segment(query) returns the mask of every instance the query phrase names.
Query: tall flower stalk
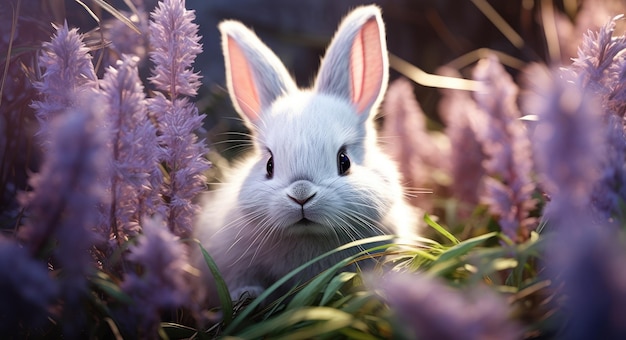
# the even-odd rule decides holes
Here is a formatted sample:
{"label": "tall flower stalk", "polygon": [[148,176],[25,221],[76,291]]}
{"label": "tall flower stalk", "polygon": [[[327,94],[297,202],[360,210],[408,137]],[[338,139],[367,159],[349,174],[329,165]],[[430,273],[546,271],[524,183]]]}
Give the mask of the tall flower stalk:
{"label": "tall flower stalk", "polygon": [[146,100],[144,90],[138,75],[137,67],[138,57],[123,56],[122,60],[118,61],[116,68],[109,67],[101,83],[108,110],[107,123],[111,133],[112,165],[110,223],[113,237],[122,243],[126,238],[140,232],[139,222],[142,216],[151,215],[159,211],[161,206],[158,194],[162,176],[159,171],[158,162],[160,151],[157,140],[156,128],[149,119]]}
{"label": "tall flower stalk", "polygon": [[59,274],[61,292],[64,302],[65,325],[68,336],[75,336],[82,319],[81,308],[81,300],[87,296],[86,276],[96,267],[89,250],[102,240],[95,231],[98,224],[99,207],[107,198],[106,188],[99,179],[107,177],[108,165],[107,131],[103,129],[103,112],[96,109],[102,105],[95,104],[88,110],[85,103],[79,108],[72,108],[50,121],[49,129],[50,145],[40,172],[31,176],[29,183],[33,190],[20,196],[20,201],[28,215],[20,231],[20,235],[34,255],[45,256],[48,245],[53,247],[51,263],[53,267],[62,269]]}
{"label": "tall flower stalk", "polygon": [[529,114],[536,114],[539,121],[533,135],[533,150],[540,182],[543,188],[551,198],[546,214],[550,215],[550,211],[554,211],[555,216],[567,217],[572,223],[572,227],[585,223],[573,217],[582,213],[588,217],[592,191],[601,174],[600,167],[605,154],[604,133],[601,112],[597,111],[598,103],[597,98],[584,90],[577,80],[570,81],[557,72],[551,71],[540,65],[533,65],[526,70],[527,90],[522,99],[524,111]]}
{"label": "tall flower stalk", "polygon": [[405,79],[401,78],[391,83],[387,91],[383,105],[384,123],[381,135],[384,147],[398,164],[406,186],[418,191],[415,196],[411,195],[410,200],[413,205],[425,209],[432,206],[432,197],[424,196],[419,191],[432,191],[440,188],[433,188],[437,177],[444,177],[448,166],[445,162],[448,158],[446,154],[448,153],[447,144],[441,143],[441,139],[436,139],[427,129],[426,117],[415,97],[411,83]]}
{"label": "tall flower stalk", "polygon": [[161,312],[170,311],[182,306],[190,306],[190,288],[188,283],[186,271],[188,264],[187,248],[169,230],[160,217],[154,218],[144,218],[142,222],[143,232],[138,238],[136,243],[129,248],[128,260],[142,267],[139,274],[129,271],[120,288],[132,297],[135,303],[129,307],[127,317],[131,318],[121,321],[131,327],[139,328],[145,336],[150,337],[157,334]]}
{"label": "tall flower stalk", "polygon": [[191,235],[193,218],[199,208],[193,199],[205,188],[204,170],[208,169],[208,163],[204,157],[207,151],[203,141],[198,139],[194,132],[200,129],[204,115],[199,115],[197,109],[188,97],[196,95],[200,82],[200,76],[191,69],[193,62],[202,49],[199,41],[198,26],[192,22],[195,18],[194,11],[185,10],[185,0],[163,0],[151,14],[152,20],[149,24],[151,49],[150,58],[154,65],[151,81],[158,91],[149,103],[149,110],[157,122],[159,134],[159,143],[163,148],[162,161],[165,165],[168,176],[161,187],[162,196],[168,201],[166,216],[166,222],[174,234],[184,237]]}
{"label": "tall flower stalk", "polygon": [[84,45],[82,35],[75,29],[70,30],[66,23],[56,28],[56,33],[50,42],[44,42],[42,46],[42,52],[39,58],[39,64],[44,70],[41,81],[33,83],[40,95],[39,100],[33,101],[32,106],[35,110],[40,126],[38,134],[42,143],[46,148],[48,137],[48,122],[57,115],[64,113],[67,109],[77,106],[78,93],[97,88],[97,79],[88,49]]}
{"label": "tall flower stalk", "polygon": [[[439,112],[445,124],[445,134],[450,139],[449,170],[452,179],[451,192],[455,198],[473,208],[479,201],[479,188],[482,179],[486,171],[482,165],[486,156],[476,135],[476,127],[485,124],[485,116],[479,112],[477,105],[468,92],[459,90],[442,89],[442,99],[439,104]],[[448,76],[459,77],[459,73],[447,68],[441,68],[440,73]]]}
{"label": "tall flower stalk", "polygon": [[514,241],[523,241],[527,239],[535,226],[535,220],[530,216],[530,212],[535,208],[536,202],[532,197],[536,185],[531,179],[533,163],[529,140],[516,103],[518,92],[518,88],[496,58],[492,56],[479,62],[474,71],[474,79],[483,83],[484,89],[473,94],[478,108],[485,118],[484,124],[475,127],[476,135],[481,144],[486,157],[483,163],[486,174],[482,182],[481,200],[488,205],[490,212],[496,217],[503,232]]}

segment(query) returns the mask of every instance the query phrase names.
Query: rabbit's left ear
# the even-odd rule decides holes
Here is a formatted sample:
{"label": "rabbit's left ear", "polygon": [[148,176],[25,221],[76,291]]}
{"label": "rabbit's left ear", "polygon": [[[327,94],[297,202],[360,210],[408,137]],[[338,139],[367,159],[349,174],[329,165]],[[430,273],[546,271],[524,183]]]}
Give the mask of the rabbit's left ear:
{"label": "rabbit's left ear", "polygon": [[251,122],[253,127],[258,122],[264,109],[273,103],[278,97],[297,90],[296,85],[283,64],[279,59],[266,45],[262,43],[256,35],[238,21],[226,20],[218,25],[222,35],[222,43],[226,66],[226,79],[232,101],[235,107],[245,120]]}
{"label": "rabbit's left ear", "polygon": [[387,85],[388,77],[388,61],[384,30],[380,10],[377,6],[371,5],[358,8],[351,12],[344,20],[333,38],[324,58],[315,85],[316,92],[338,96],[349,100],[354,106],[358,114],[366,120],[373,108],[377,107],[381,100]]}

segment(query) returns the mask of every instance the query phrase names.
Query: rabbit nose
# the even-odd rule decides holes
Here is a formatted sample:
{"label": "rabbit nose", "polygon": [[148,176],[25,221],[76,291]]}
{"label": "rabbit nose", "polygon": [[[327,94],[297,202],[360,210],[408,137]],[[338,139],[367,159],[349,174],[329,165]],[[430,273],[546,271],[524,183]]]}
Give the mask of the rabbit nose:
{"label": "rabbit nose", "polygon": [[287,195],[291,200],[297,203],[302,206],[312,199],[316,194],[316,192],[313,192],[313,188],[310,182],[301,180],[294,183],[290,186],[289,191]]}
{"label": "rabbit nose", "polygon": [[305,198],[299,198],[292,196],[288,194],[288,197],[295,202],[303,206],[309,201],[317,194],[315,193],[313,193],[313,194]]}

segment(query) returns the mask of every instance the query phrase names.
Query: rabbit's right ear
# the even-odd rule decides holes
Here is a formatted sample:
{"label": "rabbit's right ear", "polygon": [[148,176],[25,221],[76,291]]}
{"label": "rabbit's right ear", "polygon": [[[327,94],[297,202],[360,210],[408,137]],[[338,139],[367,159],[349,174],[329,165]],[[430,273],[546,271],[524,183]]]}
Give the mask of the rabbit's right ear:
{"label": "rabbit's right ear", "polygon": [[259,118],[262,111],[280,96],[297,89],[293,80],[280,60],[266,45],[262,43],[256,35],[242,24],[236,21],[229,20],[220,23],[219,27],[222,37],[222,45],[226,68],[226,80],[231,99],[237,111],[254,125]]}

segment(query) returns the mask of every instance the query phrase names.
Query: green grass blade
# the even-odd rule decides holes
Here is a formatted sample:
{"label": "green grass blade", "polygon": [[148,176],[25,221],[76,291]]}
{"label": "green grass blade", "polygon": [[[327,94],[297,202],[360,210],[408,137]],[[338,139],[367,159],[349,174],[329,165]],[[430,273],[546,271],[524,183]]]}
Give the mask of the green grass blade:
{"label": "green grass blade", "polygon": [[116,300],[125,304],[132,304],[133,302],[132,298],[128,295],[123,292],[118,285],[113,282],[107,274],[102,272],[98,272],[95,276],[91,278],[91,282],[97,287],[103,291],[109,296]]}
{"label": "green grass blade", "polygon": [[460,256],[464,255],[474,248],[480,245],[489,239],[497,236],[499,232],[493,232],[485,234],[472,238],[471,238],[459,243],[440,254],[438,258],[433,263],[433,265],[455,258],[459,258]]}
{"label": "green grass blade", "polygon": [[432,220],[428,214],[424,214],[424,220],[427,224],[428,225],[434,229],[439,233],[449,240],[454,244],[459,244],[460,242],[458,239],[443,227],[433,220]]}
{"label": "green grass blade", "polygon": [[292,299],[287,307],[287,310],[310,305],[316,298],[324,286],[328,286],[339,269],[351,262],[344,259],[332,267],[321,273],[312,280],[299,292]]}
{"label": "green grass blade", "polygon": [[[257,307],[278,288],[307,267],[319,261],[324,258],[341,251],[354,247],[360,246],[364,244],[373,243],[385,242],[393,240],[396,237],[392,235],[383,235],[355,241],[349,243],[321,255],[307,262],[289,273],[273,284],[254,300],[242,311],[233,320],[223,332],[224,335],[232,334],[241,323],[246,320],[253,311]],[[365,254],[374,250],[368,249],[350,257],[333,267],[339,267],[344,266],[351,261]],[[376,250],[383,250],[392,245],[386,244],[381,246],[376,247]]]}
{"label": "green grass blade", "polygon": [[233,317],[233,304],[226,284],[220,273],[217,265],[200,242],[196,241],[202,253],[205,262],[209,268],[215,281],[217,289],[219,299],[222,307],[223,318],[223,322],[226,326],[232,321]]}
{"label": "green grass blade", "polygon": [[[326,286],[340,268],[345,267],[360,256],[351,256],[340,261],[336,264],[318,275],[297,294],[294,297],[290,302],[287,308],[288,309],[296,308],[300,306],[304,307],[311,304],[315,299],[324,286]],[[370,254],[379,250],[379,246],[361,251],[359,254]],[[389,246],[383,246],[386,248]]]}
{"label": "green grass blade", "polygon": [[[307,307],[288,312],[289,313],[282,313],[275,317],[264,322],[258,323],[235,336],[240,339],[254,339],[268,336],[285,330],[289,330],[289,334],[280,338],[287,339],[305,339],[328,333],[348,326],[353,322],[353,315],[330,307]],[[301,322],[314,322],[311,324],[301,328],[293,327]],[[279,338],[274,335],[272,338]]]}
{"label": "green grass blade", "polygon": [[330,281],[328,285],[324,291],[322,298],[319,305],[326,305],[330,301],[337,291],[356,276],[357,274],[353,272],[343,272],[336,276]]}

